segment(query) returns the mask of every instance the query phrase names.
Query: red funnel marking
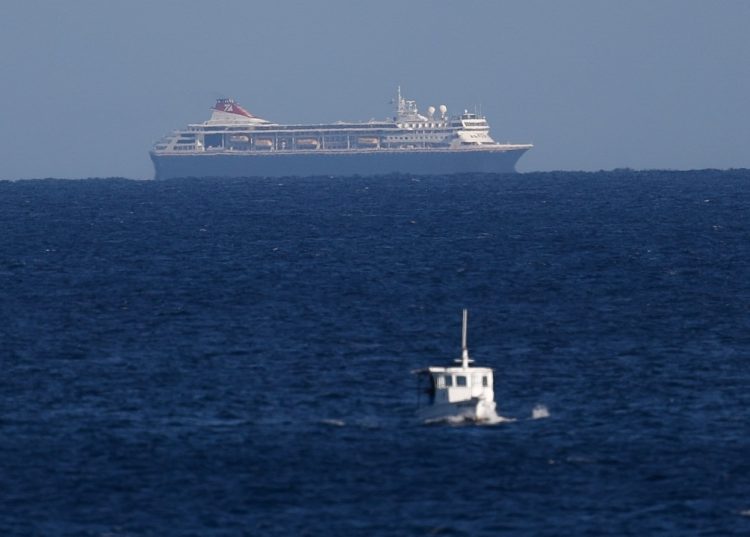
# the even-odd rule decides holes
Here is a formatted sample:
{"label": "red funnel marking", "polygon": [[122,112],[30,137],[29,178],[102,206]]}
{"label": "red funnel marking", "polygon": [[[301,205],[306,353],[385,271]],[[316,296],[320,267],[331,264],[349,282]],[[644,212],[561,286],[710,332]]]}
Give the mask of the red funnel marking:
{"label": "red funnel marking", "polygon": [[228,113],[232,113],[250,118],[254,117],[251,114],[239,105],[235,103],[232,99],[218,99],[213,109],[216,110]]}

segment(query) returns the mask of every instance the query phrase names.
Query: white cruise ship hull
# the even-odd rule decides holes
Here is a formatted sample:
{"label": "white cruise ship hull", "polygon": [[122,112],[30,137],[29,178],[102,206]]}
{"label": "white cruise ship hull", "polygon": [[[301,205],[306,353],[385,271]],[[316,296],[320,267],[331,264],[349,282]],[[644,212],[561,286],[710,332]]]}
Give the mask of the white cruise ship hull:
{"label": "white cruise ship hull", "polygon": [[353,151],[258,151],[246,152],[218,151],[186,152],[182,154],[151,152],[156,179],[166,179],[190,177],[267,177],[381,175],[395,173],[422,175],[438,175],[464,173],[514,173],[517,160],[532,146],[526,145],[498,145],[492,147],[464,149],[385,149]]}

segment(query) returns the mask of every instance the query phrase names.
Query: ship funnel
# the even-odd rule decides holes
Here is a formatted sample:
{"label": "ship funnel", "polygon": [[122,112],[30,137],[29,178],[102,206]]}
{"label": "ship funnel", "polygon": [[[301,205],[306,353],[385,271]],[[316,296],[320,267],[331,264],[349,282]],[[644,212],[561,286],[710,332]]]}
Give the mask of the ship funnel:
{"label": "ship funnel", "polygon": [[234,114],[239,116],[243,116],[249,118],[253,118],[253,115],[251,114],[232,99],[223,98],[221,99],[217,99],[216,103],[212,109],[212,110],[217,111],[228,114]]}

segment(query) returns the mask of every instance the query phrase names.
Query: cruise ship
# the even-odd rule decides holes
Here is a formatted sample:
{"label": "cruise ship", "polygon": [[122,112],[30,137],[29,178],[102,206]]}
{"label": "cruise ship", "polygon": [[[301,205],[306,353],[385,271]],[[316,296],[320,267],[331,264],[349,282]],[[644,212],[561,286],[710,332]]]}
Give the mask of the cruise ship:
{"label": "cruise ship", "polygon": [[490,135],[486,117],[465,110],[459,115],[449,116],[446,105],[429,106],[424,115],[419,112],[416,102],[403,98],[399,87],[395,101],[395,116],[386,120],[316,124],[278,124],[255,116],[231,99],[219,99],[213,107],[210,119],[204,122],[192,124],[167,136],[155,144],[150,154],[155,170],[155,179],[194,177],[258,177],[378,175],[396,173],[423,175],[466,173],[514,173],[516,161],[533,145],[498,143]]}

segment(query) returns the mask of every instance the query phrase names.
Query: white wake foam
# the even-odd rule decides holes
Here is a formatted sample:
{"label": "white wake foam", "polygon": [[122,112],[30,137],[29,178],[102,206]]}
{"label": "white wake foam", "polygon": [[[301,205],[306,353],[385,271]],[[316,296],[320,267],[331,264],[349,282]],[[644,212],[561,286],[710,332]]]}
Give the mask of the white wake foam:
{"label": "white wake foam", "polygon": [[492,414],[487,420],[480,421],[479,424],[484,425],[493,425],[501,423],[515,422],[517,420],[514,418],[510,418],[499,415],[495,410]]}
{"label": "white wake foam", "polygon": [[441,424],[439,423],[454,425],[476,425],[485,426],[494,425],[502,423],[515,422],[516,418],[509,418],[498,415],[494,410],[491,416],[485,419],[480,419],[480,420],[459,416],[444,417],[429,419],[424,421],[425,424]]}
{"label": "white wake foam", "polygon": [[548,409],[545,405],[537,404],[532,410],[532,419],[536,420],[537,419],[541,419],[548,418],[550,414]]}
{"label": "white wake foam", "polygon": [[336,419],[322,419],[319,423],[323,424],[336,427],[343,427],[347,424],[342,420]]}

